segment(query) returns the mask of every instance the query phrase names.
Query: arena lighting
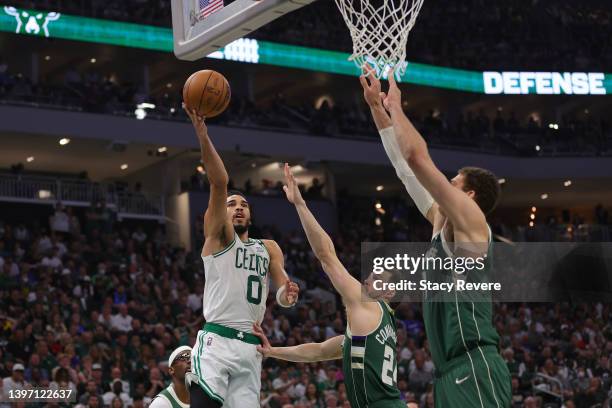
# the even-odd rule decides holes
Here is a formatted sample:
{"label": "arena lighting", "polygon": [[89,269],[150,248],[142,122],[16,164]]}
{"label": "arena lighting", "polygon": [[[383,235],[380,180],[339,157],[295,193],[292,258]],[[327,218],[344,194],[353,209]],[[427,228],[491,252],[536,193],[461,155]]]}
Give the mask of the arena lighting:
{"label": "arena lighting", "polygon": [[501,186],[501,184],[505,184],[506,183],[506,179],[504,178],[500,178],[499,180],[498,178],[498,182]]}
{"label": "arena lighting", "polygon": [[384,187],[383,185],[379,185],[376,187],[376,191],[381,192],[379,191],[383,191]]}
{"label": "arena lighting", "polygon": [[51,191],[47,190],[40,190],[39,189],[38,194],[39,199],[47,199],[51,197]]}
{"label": "arena lighting", "polygon": [[558,130],[559,129],[559,125],[555,123],[550,123],[549,126],[550,129]]}
{"label": "arena lighting", "polygon": [[541,149],[542,148],[538,145],[536,145],[535,148],[536,151],[540,151]]}
{"label": "arena lighting", "polygon": [[531,210],[534,214],[537,210],[538,209],[534,206],[532,206]]}
{"label": "arena lighting", "polygon": [[382,223],[380,217],[376,217],[375,221],[375,225],[378,226],[380,226]]}
{"label": "arena lighting", "polygon": [[35,160],[34,156],[30,156],[28,157],[27,157],[26,161],[29,163],[34,161]]}
{"label": "arena lighting", "polygon": [[177,112],[176,111],[176,109],[174,108],[170,108],[170,112],[173,113]]}
{"label": "arena lighting", "polygon": [[128,164],[123,164],[120,166],[121,170],[125,170],[128,169]]}
{"label": "arena lighting", "polygon": [[43,58],[47,61],[49,61],[51,58],[52,57],[48,55]]}
{"label": "arena lighting", "polygon": [[155,109],[156,105],[151,103],[141,103],[136,105],[136,108],[134,112],[135,115],[137,120],[141,120],[145,119],[147,115],[146,110],[147,109]]}
{"label": "arena lighting", "polygon": [[532,221],[529,222],[529,227],[534,227],[534,222]]}
{"label": "arena lighting", "polygon": [[535,214],[532,213],[530,216],[530,219],[533,220],[535,219]]}
{"label": "arena lighting", "polygon": [[97,62],[96,58],[91,58],[90,61],[90,63],[95,64]]}
{"label": "arena lighting", "polygon": [[197,171],[201,174],[205,174],[205,171],[202,165],[198,165],[196,168]]}
{"label": "arena lighting", "polygon": [[172,86],[172,83],[167,83],[166,86],[168,88],[172,88],[173,84]]}
{"label": "arena lighting", "polygon": [[141,120],[145,119],[147,115],[145,110],[141,108],[137,108],[134,112],[137,120]]}
{"label": "arena lighting", "polygon": [[252,164],[251,162],[251,168],[256,168],[257,166],[257,164],[253,162]]}
{"label": "arena lighting", "polygon": [[548,194],[545,193],[541,195],[541,199],[544,200],[548,199],[549,195],[548,197]]}
{"label": "arena lighting", "polygon": [[379,202],[378,201],[375,205],[376,210],[377,209],[381,209],[382,207],[381,203]]}
{"label": "arena lighting", "polygon": [[[405,73],[399,81],[425,86],[458,90],[483,94],[533,94],[604,95],[612,93],[612,73],[589,72],[477,72],[409,62]],[[8,14],[4,8],[0,8],[0,31],[43,38],[56,38],[160,51],[169,53],[173,52],[173,34],[171,28],[146,25],[83,17],[60,13],[30,10],[17,8],[19,12],[31,15],[40,13],[49,23],[39,31],[26,30],[26,25],[19,19]],[[243,63],[262,64],[315,71],[354,76],[358,76],[362,73],[352,62],[347,60],[349,53],[289,45],[246,38],[242,38],[223,47],[207,57]]]}
{"label": "arena lighting", "polygon": [[63,138],[59,140],[59,144],[63,146],[69,144],[71,141],[71,139],[67,138]]}
{"label": "arena lighting", "polygon": [[567,180],[564,182],[564,186],[567,187],[571,186],[572,185],[572,181],[571,180]]}
{"label": "arena lighting", "polygon": [[164,147],[160,147],[157,149],[158,153],[163,153],[167,151],[167,147],[163,146]]}

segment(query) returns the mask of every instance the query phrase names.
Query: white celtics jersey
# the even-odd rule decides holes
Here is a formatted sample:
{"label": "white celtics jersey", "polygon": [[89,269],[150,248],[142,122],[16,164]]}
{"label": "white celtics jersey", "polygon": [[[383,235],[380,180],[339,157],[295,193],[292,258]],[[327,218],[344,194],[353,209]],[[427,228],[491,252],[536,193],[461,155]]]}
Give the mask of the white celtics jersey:
{"label": "white celtics jersey", "polygon": [[243,243],[235,233],[234,239],[226,248],[214,254],[203,258],[206,282],[203,297],[203,311],[204,317],[208,323],[215,323],[241,331],[252,332],[252,327],[255,322],[261,322],[264,316],[269,287],[269,276],[270,256],[266,248],[261,240],[250,239]]}

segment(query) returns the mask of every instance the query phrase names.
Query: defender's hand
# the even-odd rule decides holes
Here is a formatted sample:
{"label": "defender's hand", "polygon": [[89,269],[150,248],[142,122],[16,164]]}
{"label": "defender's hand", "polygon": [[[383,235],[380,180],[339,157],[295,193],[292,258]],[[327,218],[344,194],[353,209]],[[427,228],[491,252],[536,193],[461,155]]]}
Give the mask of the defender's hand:
{"label": "defender's hand", "polygon": [[389,85],[389,89],[388,93],[384,99],[383,103],[385,108],[389,111],[394,108],[401,107],[401,92],[398,86],[394,76],[395,72],[395,68],[390,70],[388,75]]}
{"label": "defender's hand", "polygon": [[285,163],[284,169],[285,179],[286,184],[282,187],[285,193],[289,202],[295,205],[306,204],[302,196],[294,176],[288,164],[289,163]]}
{"label": "defender's hand", "polygon": [[374,69],[367,63],[362,66],[363,74],[359,78],[361,84],[364,90],[364,98],[369,106],[372,108],[382,107],[383,100],[386,95],[382,92],[380,80],[376,76]]}
{"label": "defender's hand", "polygon": [[257,351],[261,353],[266,358],[271,352],[271,346],[268,339],[265,335],[261,326],[258,322],[253,325],[253,334],[260,338],[263,344],[257,346]]}
{"label": "defender's hand", "polygon": [[285,294],[284,292],[285,300],[286,304],[291,305],[293,306],[297,301],[299,294],[299,287],[296,283],[289,281],[285,284]]}

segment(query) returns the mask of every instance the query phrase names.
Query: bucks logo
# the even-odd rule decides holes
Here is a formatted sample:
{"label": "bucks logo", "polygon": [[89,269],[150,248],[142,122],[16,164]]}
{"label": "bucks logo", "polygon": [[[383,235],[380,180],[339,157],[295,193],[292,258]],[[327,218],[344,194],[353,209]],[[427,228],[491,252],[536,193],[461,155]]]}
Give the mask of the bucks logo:
{"label": "bucks logo", "polygon": [[15,18],[17,24],[15,33],[20,34],[24,34],[39,35],[49,37],[49,31],[48,27],[50,22],[58,20],[62,14],[55,12],[51,12],[47,13],[43,12],[39,12],[31,14],[28,12],[23,10],[19,10],[11,6],[5,6],[4,10],[6,14]]}

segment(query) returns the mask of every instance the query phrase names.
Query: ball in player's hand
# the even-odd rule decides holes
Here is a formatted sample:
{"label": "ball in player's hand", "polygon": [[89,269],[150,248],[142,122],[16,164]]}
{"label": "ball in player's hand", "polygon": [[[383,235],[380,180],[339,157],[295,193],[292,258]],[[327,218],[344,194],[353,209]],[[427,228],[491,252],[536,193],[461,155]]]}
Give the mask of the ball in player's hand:
{"label": "ball in player's hand", "polygon": [[196,111],[198,115],[207,118],[211,118],[219,115],[228,107],[231,97],[231,90],[227,79],[221,74],[212,70],[202,70],[194,73],[189,77],[185,83],[183,90],[183,99],[186,107]]}

